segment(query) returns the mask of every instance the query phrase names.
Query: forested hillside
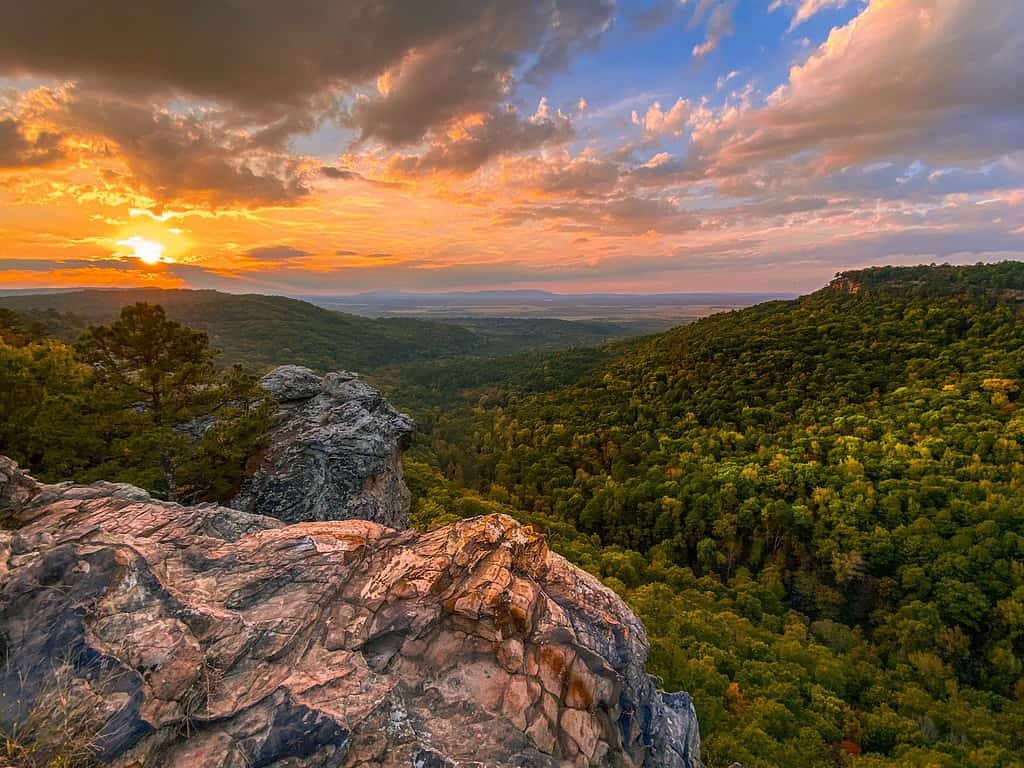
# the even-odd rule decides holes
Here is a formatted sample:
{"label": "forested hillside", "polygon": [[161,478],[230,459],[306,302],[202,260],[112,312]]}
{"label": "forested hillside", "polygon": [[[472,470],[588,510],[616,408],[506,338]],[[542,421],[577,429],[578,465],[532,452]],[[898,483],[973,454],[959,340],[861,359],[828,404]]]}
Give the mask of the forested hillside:
{"label": "forested hillside", "polygon": [[[644,621],[652,641],[652,667],[671,689],[686,689],[696,700],[708,768],[740,762],[747,768],[1018,768],[1024,747],[1024,414],[1019,405],[1024,372],[1024,264],[972,267],[882,268],[842,274],[827,287],[804,298],[720,314],[661,335],[591,348],[486,357],[399,358],[377,368],[374,380],[418,420],[420,435],[405,464],[420,528],[493,511],[505,512],[544,529],[556,549],[622,593]],[[0,312],[0,447],[48,479],[103,477],[137,482],[159,492],[214,499],[230,491],[248,451],[258,449],[263,412],[248,406],[253,380],[237,369],[217,374],[207,342],[150,307],[134,307],[108,328],[94,329],[72,347],[47,337],[22,316]],[[153,329],[172,343],[158,368],[160,385],[176,395],[173,410],[137,407]],[[236,412],[229,429],[193,445],[179,438],[178,422],[223,406]],[[255,367],[284,354],[283,340],[248,326],[275,317],[270,311],[235,316],[253,350]],[[109,340],[128,339],[139,363],[110,375],[105,361]],[[370,337],[356,335],[343,343],[361,349]],[[329,334],[310,343],[311,354],[331,340]],[[190,366],[173,365],[184,348]]]}
{"label": "forested hillside", "polygon": [[26,322],[39,324],[48,334],[71,342],[91,323],[104,323],[115,319],[123,306],[140,302],[161,305],[171,319],[207,333],[213,347],[221,352],[221,365],[241,363],[254,368],[267,368],[280,364],[298,364],[324,371],[344,368],[364,370],[413,361],[466,356],[498,356],[533,349],[550,349],[597,343],[610,338],[627,335],[627,329],[611,323],[534,319],[478,318],[440,322],[409,318],[372,319],[325,309],[306,302],[279,296],[227,294],[209,290],[132,289],[128,290],[88,290],[47,294],[28,294],[0,297],[0,307],[18,312]]}
{"label": "forested hillside", "polygon": [[505,384],[461,388],[464,408],[430,407],[457,378],[450,374],[429,392],[395,390],[400,404],[417,407],[430,444],[420,455],[420,520],[427,524],[445,508],[471,513],[493,504],[515,509],[554,533],[561,549],[622,591],[644,618],[654,640],[656,665],[670,687],[689,689],[698,703],[709,765],[784,766],[1021,766],[1024,737],[1024,419],[1018,404],[1024,372],[1024,268],[1010,263],[985,267],[888,269],[843,274],[829,287],[796,301],[771,303],[716,316],[650,339],[604,350],[607,357],[580,366],[572,383],[544,377],[523,388],[540,363],[524,358],[522,376],[510,373]]}

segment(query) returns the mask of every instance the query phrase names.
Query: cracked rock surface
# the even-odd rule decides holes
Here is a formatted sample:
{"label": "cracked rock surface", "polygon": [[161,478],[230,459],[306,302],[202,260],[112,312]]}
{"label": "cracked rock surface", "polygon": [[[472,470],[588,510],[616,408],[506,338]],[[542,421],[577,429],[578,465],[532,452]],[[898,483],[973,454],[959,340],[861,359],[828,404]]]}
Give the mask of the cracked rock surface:
{"label": "cracked rock surface", "polygon": [[54,670],[65,670],[62,685],[78,701],[94,701],[93,737],[104,765],[238,767],[378,766],[536,768],[575,766],[694,768],[699,765],[699,739],[693,705],[685,694],[662,694],[644,668],[648,647],[643,625],[614,593],[549,550],[542,536],[502,515],[474,518],[422,534],[358,520],[286,524],[272,518],[210,505],[186,507],[153,499],[135,487],[105,483],[41,485],[0,456],[0,577],[0,621],[9,660],[0,680],[0,727],[50,709]]}
{"label": "cracked rock surface", "polygon": [[278,403],[277,419],[269,437],[269,449],[251,461],[251,471],[229,507],[293,522],[351,519],[371,520],[396,529],[408,528],[410,495],[402,476],[402,451],[410,441],[415,426],[409,417],[396,411],[379,392],[352,373],[340,370],[321,377],[306,367],[287,365],[276,368],[259,381]]}

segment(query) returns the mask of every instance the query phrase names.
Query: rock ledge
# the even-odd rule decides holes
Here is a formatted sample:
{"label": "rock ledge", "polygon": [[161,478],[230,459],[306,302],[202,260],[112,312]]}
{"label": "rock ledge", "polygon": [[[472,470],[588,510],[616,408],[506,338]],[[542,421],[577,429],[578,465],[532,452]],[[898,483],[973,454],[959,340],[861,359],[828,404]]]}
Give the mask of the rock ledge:
{"label": "rock ledge", "polygon": [[122,768],[139,765],[308,768],[326,766],[552,768],[566,766],[693,768],[699,764],[699,739],[693,705],[685,694],[663,695],[644,669],[648,646],[643,626],[615,594],[549,550],[542,536],[500,514],[467,520],[428,533],[400,532],[365,520],[293,524],[212,505],[185,507],[152,499],[137,488],[117,484],[41,486],[0,456],[0,519],[15,529],[0,531],[0,621],[10,660],[0,679],[0,728],[34,715],[55,718],[54,674],[62,669],[60,688],[75,701],[89,701],[91,733],[103,763]]}

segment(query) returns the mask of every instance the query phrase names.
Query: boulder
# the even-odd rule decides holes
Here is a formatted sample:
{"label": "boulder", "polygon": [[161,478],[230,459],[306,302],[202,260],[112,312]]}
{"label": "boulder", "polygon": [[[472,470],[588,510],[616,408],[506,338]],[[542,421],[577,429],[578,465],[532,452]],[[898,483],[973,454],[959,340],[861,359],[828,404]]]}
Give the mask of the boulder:
{"label": "boulder", "polygon": [[38,759],[88,743],[97,762],[112,766],[324,768],[328,766],[550,768],[569,766],[692,768],[699,765],[699,737],[692,703],[686,694],[665,695],[644,668],[649,646],[641,623],[614,593],[549,550],[542,536],[504,515],[481,516],[425,533],[395,530],[363,519],[287,525],[273,518],[211,505],[188,507],[153,499],[139,489],[117,484],[42,486],[0,457],[0,510],[11,529],[0,531],[0,624],[8,662],[0,671],[0,729],[32,741]]}
{"label": "boulder", "polygon": [[321,389],[322,378],[309,368],[295,365],[283,365],[264,375],[260,381],[260,386],[267,391],[279,402],[286,402],[307,400],[314,397],[320,393]]}
{"label": "boulder", "polygon": [[260,384],[278,401],[277,419],[269,437],[269,449],[251,461],[250,470],[237,496],[228,503],[233,508],[292,522],[356,519],[370,520],[399,530],[408,527],[410,495],[402,477],[402,450],[409,444],[415,426],[409,417],[396,411],[378,391],[364,382],[355,374],[339,370],[321,377],[308,368],[290,365],[277,368],[261,378]]}

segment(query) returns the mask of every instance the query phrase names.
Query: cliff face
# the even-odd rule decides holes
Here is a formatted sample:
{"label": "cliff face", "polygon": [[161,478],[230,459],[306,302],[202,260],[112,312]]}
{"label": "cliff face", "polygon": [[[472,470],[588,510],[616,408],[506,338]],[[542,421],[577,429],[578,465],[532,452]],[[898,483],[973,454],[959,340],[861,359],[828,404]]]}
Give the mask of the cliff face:
{"label": "cliff face", "polygon": [[253,461],[253,469],[230,507],[293,522],[352,519],[371,520],[399,530],[408,527],[410,495],[402,477],[401,453],[415,429],[410,418],[396,411],[379,392],[353,374],[341,370],[321,377],[307,368],[283,365],[264,376],[260,383],[278,402],[277,420],[269,438],[269,449]]}
{"label": "cliff face", "polygon": [[401,532],[361,520],[286,525],[275,519],[212,505],[185,507],[152,499],[136,487],[111,484],[41,486],[0,456],[0,517],[11,530],[0,531],[0,623],[8,659],[0,678],[0,727],[9,734],[19,722],[42,747],[59,750],[69,741],[93,743],[98,760],[114,766],[416,766],[423,768],[450,766],[630,766],[690,768],[699,764],[699,739],[693,706],[685,694],[663,695],[643,669],[649,647],[642,625],[616,595],[550,551],[541,537],[504,516],[467,520],[429,533]]}
{"label": "cliff face", "polygon": [[839,274],[833,280],[829,282],[827,287],[831,290],[836,292],[843,293],[858,294],[861,290],[861,285],[854,277],[843,274]]}

